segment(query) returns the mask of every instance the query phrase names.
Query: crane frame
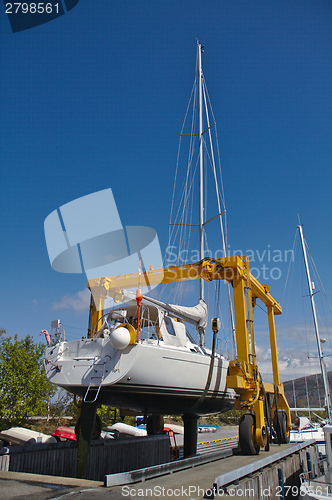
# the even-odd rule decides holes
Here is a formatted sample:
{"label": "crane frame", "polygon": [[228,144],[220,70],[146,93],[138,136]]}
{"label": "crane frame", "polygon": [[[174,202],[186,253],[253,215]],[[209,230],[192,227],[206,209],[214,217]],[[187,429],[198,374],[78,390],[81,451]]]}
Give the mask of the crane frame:
{"label": "crane frame", "polygon": [[[180,266],[168,267],[161,269],[151,269],[141,273],[140,280],[141,286],[147,286],[185,281],[196,279],[203,279],[208,282],[215,280],[225,280],[233,286],[236,335],[236,358],[230,361],[227,378],[227,387],[234,389],[238,396],[235,405],[235,409],[247,409],[254,417],[252,429],[254,448],[258,453],[260,447],[268,446],[267,418],[265,401],[268,393],[274,395],[271,411],[280,429],[279,418],[282,414],[284,430],[279,432],[282,442],[288,442],[291,425],[290,409],[284,394],[283,385],[280,381],[274,316],[282,314],[281,306],[271,295],[269,286],[261,283],[250,273],[248,255],[239,255],[215,259],[207,258],[199,262]],[[117,302],[121,300],[121,290],[137,287],[139,273],[133,273],[110,277],[89,279],[88,286],[92,293],[89,327],[91,337],[104,315],[104,302],[107,297],[112,297]],[[253,312],[257,299],[261,300],[267,308],[273,379],[273,383],[262,382],[256,360]]]}

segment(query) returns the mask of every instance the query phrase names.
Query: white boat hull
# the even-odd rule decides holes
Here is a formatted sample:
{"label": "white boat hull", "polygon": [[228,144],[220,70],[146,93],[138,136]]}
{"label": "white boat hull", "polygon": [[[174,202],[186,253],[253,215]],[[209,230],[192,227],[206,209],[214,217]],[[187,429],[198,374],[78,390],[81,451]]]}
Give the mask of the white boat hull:
{"label": "white boat hull", "polygon": [[298,443],[303,442],[309,440],[315,440],[318,447],[318,451],[325,456],[326,454],[325,438],[324,433],[322,428],[315,428],[311,429],[305,429],[298,431],[290,431],[290,442]]}
{"label": "white boat hull", "polygon": [[129,346],[121,351],[114,348],[108,339],[94,338],[68,342],[61,342],[53,347],[47,347],[45,355],[45,365],[46,375],[49,381],[89,401],[96,399],[103,404],[140,413],[180,414],[191,413],[200,415],[225,411],[232,407],[235,397],[234,391],[226,389],[226,380],[228,361],[220,356],[215,356],[213,372],[209,389],[205,398],[199,405],[193,408],[203,393],[208,375],[211,357],[200,350],[196,352],[190,348],[165,345],[161,342],[149,340]]}

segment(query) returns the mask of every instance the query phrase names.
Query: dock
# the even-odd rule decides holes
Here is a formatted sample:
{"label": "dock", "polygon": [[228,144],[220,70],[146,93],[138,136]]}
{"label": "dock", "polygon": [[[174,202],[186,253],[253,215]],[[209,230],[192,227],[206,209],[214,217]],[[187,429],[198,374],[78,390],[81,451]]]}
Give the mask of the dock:
{"label": "dock", "polygon": [[[29,497],[28,489],[31,489],[31,499],[56,498],[68,493],[75,498],[75,493],[79,494],[80,500],[87,500],[91,498],[119,500],[127,497],[131,499],[138,497],[146,499],[167,498],[187,498],[193,500],[222,497],[245,498],[270,500],[282,498],[280,478],[286,489],[292,488],[299,491],[299,474],[304,471],[308,471],[308,453],[312,464],[318,461],[318,453],[314,440],[306,443],[296,444],[292,443],[280,446],[272,444],[269,451],[262,451],[257,456],[244,456],[230,448],[201,454],[187,459],[152,466],[125,472],[105,474],[103,481],[95,481],[65,477],[6,471],[0,472],[0,480],[1,490],[6,485],[6,498],[10,499],[19,496]],[[23,495],[17,492],[18,485],[27,491]]]}

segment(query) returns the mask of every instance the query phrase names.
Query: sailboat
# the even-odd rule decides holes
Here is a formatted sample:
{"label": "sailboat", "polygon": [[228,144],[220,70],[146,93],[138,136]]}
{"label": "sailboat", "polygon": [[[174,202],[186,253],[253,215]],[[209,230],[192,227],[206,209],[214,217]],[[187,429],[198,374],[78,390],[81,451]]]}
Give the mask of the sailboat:
{"label": "sailboat", "polygon": [[[329,384],[324,361],[324,357],[322,352],[321,341],[317,319],[316,306],[315,306],[313,282],[312,283],[309,266],[305,241],[303,233],[303,229],[301,225],[298,226],[302,249],[306,273],[309,294],[311,305],[314,326],[317,344],[318,356],[320,363],[322,377],[326,404],[328,417],[328,421],[330,424],[332,415],[331,411],[331,402]],[[299,417],[298,428],[290,431],[290,442],[301,442],[315,438],[319,451],[324,455],[326,454],[324,430],[322,426],[318,424],[314,424],[305,417]]]}
{"label": "sailboat", "polygon": [[[156,277],[159,271],[152,269],[129,276],[100,277],[89,279],[91,293],[90,322],[88,338],[71,341],[60,339],[57,343],[46,348],[44,364],[47,378],[50,382],[82,398],[84,404],[102,404],[148,416],[148,433],[153,434],[162,430],[158,415],[169,414],[196,417],[207,414],[226,411],[232,407],[235,399],[235,392],[225,386],[229,360],[216,351],[216,338],[220,321],[215,317],[212,323],[213,339],[212,349],[207,348],[204,341],[208,320],[207,306],[204,299],[204,227],[203,184],[203,103],[202,84],[203,76],[201,60],[202,46],[197,43],[198,106],[199,166],[200,175],[199,214],[200,262],[180,268],[162,269],[163,278],[158,281]],[[169,304],[142,294],[142,287],[156,281],[162,283],[182,280],[177,273],[182,273],[184,280],[200,278],[200,297],[197,305],[190,307]],[[122,303],[110,311],[104,311],[106,295]],[[195,341],[188,332],[186,322],[197,328],[199,341]],[[128,289],[137,288],[136,294]]]}

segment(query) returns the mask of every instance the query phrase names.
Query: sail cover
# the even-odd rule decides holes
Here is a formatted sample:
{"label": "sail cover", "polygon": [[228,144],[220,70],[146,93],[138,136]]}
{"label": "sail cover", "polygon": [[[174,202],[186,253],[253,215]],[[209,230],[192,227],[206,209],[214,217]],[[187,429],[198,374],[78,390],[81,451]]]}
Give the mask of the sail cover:
{"label": "sail cover", "polygon": [[[207,326],[207,320],[208,316],[207,311],[207,306],[204,300],[200,299],[197,305],[192,307],[181,306],[177,305],[169,304],[165,303],[144,295],[142,301],[143,304],[149,305],[153,305],[184,321],[194,324],[199,332],[203,331],[204,332]],[[122,295],[124,299],[131,300],[135,299],[135,293],[131,291],[127,290],[122,290]]]}

